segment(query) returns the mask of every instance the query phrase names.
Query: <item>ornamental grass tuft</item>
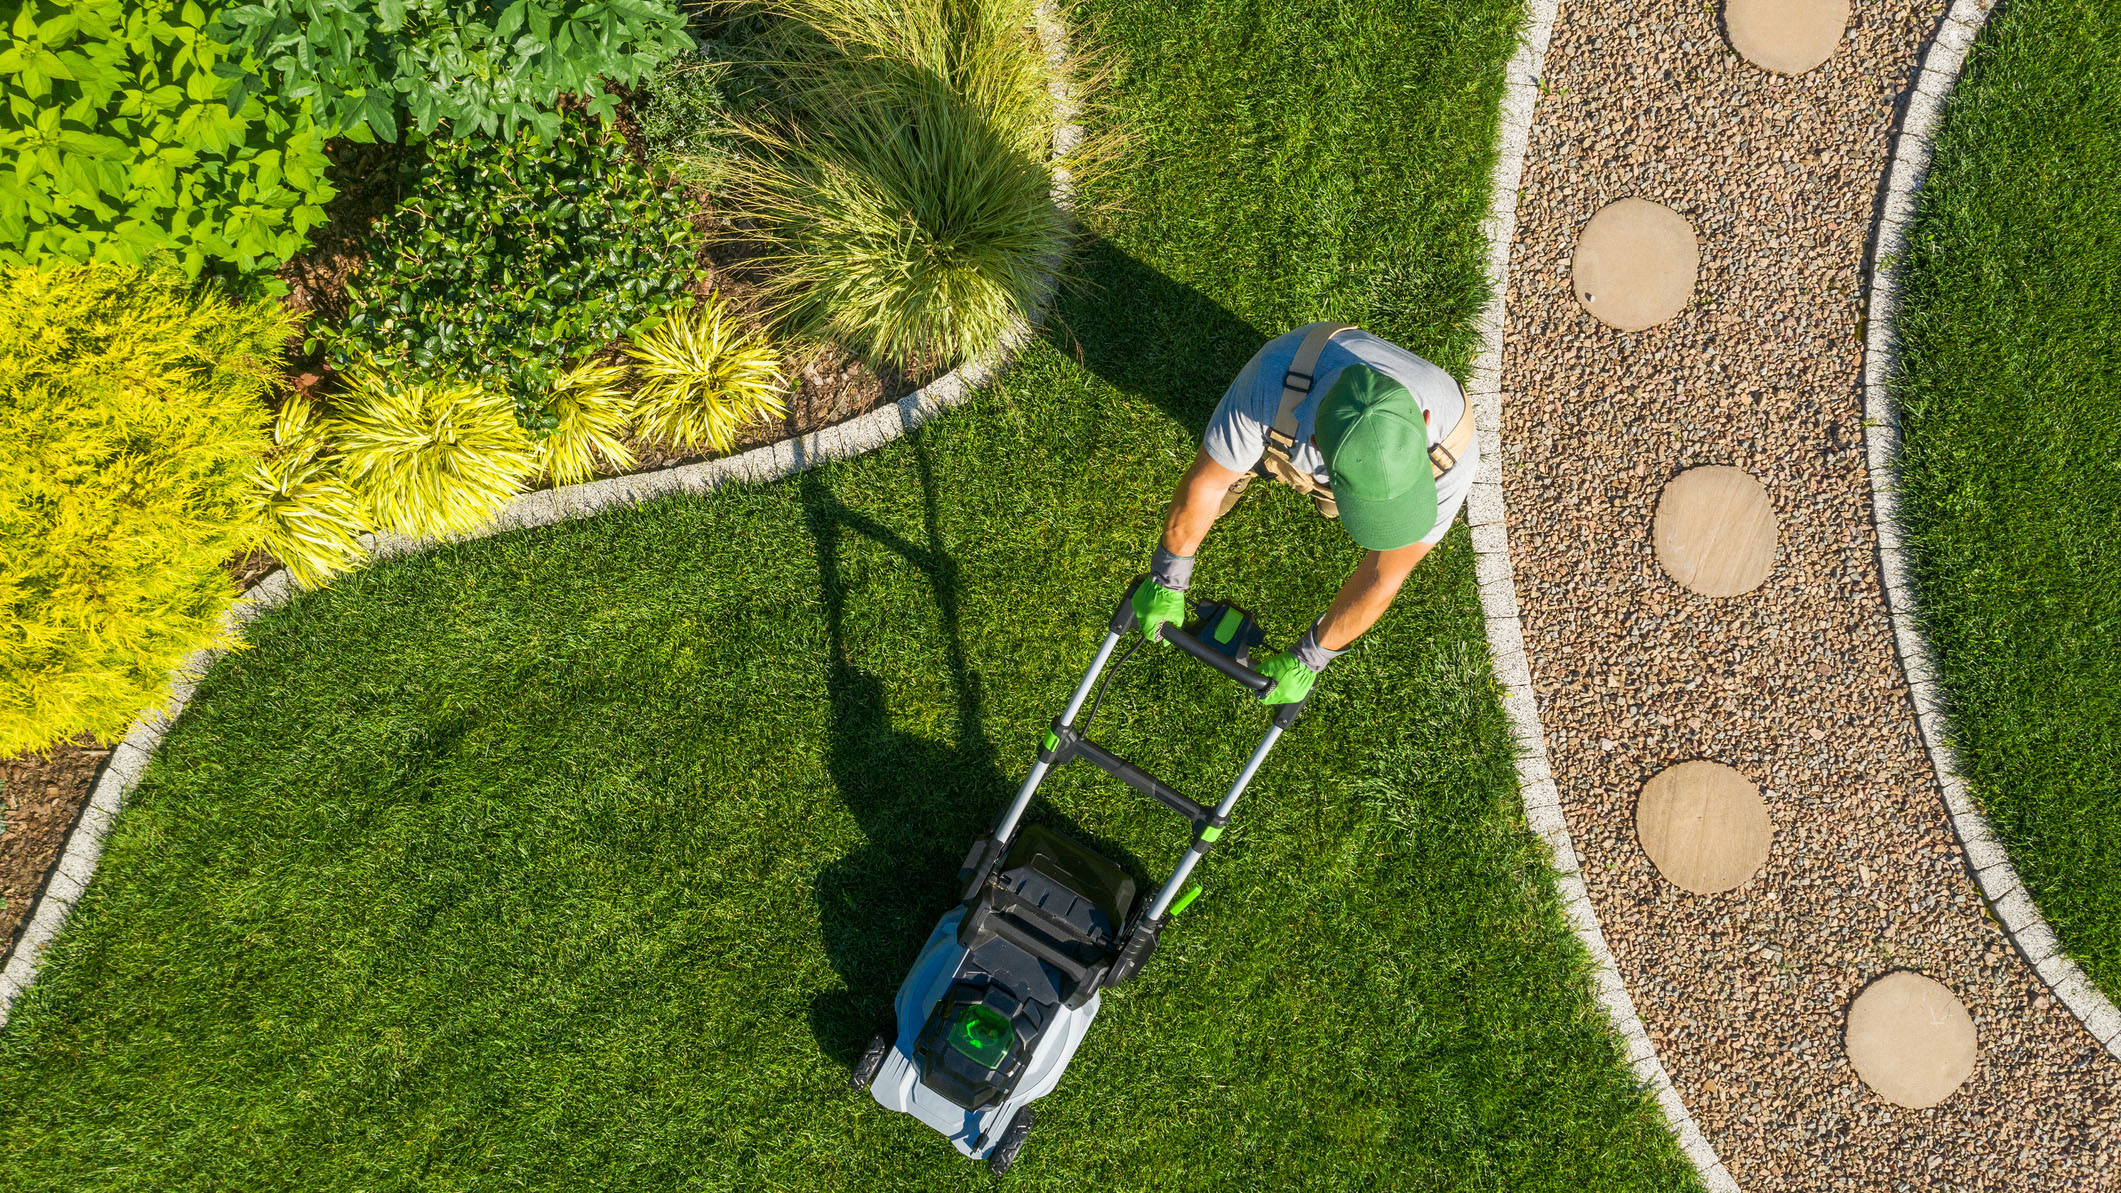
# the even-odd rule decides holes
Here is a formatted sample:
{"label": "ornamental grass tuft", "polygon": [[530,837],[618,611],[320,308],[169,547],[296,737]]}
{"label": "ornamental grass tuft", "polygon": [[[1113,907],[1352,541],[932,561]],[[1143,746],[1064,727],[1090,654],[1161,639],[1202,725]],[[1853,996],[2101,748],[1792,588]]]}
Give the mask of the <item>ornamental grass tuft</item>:
{"label": "ornamental grass tuft", "polygon": [[1066,243],[1067,221],[1054,202],[1047,160],[1056,124],[1051,94],[1059,67],[1048,61],[1035,36],[1037,13],[1033,0],[767,0],[749,7],[773,13],[815,36],[786,38],[785,97],[776,114],[741,124],[749,150],[740,166],[723,168],[720,198],[747,219],[739,235],[765,242],[766,308],[795,334],[836,342],[873,360],[911,369],[944,367],[983,352],[1029,318]]}
{"label": "ornamental grass tuft", "polygon": [[562,485],[584,482],[594,477],[600,461],[611,472],[625,472],[638,461],[621,437],[633,414],[634,398],[623,386],[626,368],[587,361],[562,376],[552,391],[549,405],[556,423],[549,433],[537,441],[538,457],[553,482]]}
{"label": "ornamental grass tuft", "polygon": [[636,421],[642,436],[681,450],[730,451],[736,431],[745,421],[784,414],[777,355],[763,339],[743,329],[720,297],[712,296],[701,305],[674,313],[628,349],[641,383],[636,395]]}
{"label": "ornamental grass tuft", "polygon": [[347,481],[374,526],[409,536],[434,537],[472,533],[487,524],[538,470],[537,454],[528,433],[516,422],[514,402],[504,394],[468,381],[400,379],[369,374],[358,378],[340,403],[340,413],[328,429],[341,450]]}
{"label": "ornamental grass tuft", "polygon": [[296,581],[304,587],[315,587],[357,562],[364,554],[359,539],[364,527],[361,504],[341,475],[341,468],[311,404],[297,395],[284,402],[273,425],[274,451],[253,467],[245,504],[249,517],[258,525],[260,544],[285,566]]}

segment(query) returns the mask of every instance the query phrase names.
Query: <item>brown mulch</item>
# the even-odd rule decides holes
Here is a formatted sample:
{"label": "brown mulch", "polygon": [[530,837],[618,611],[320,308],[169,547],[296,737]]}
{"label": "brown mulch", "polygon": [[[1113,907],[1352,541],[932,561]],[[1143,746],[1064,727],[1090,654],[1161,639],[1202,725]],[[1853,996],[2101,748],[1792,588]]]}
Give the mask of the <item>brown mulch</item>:
{"label": "brown mulch", "polygon": [[[1896,109],[1945,0],[1857,0],[1847,39],[1829,64],[1796,79],[1767,74],[1734,57],[1717,26],[1721,5],[1569,0],[1557,21],[1529,143],[1509,282],[1502,465],[1523,627],[1556,783],[1589,891],[1625,984],[1680,1095],[1745,1190],[2092,1190],[2121,1188],[2121,1068],[2051,997],[1988,916],[1951,829],[1896,657],[1878,568],[1863,440],[1862,266]],[[1636,840],[1634,802],[1646,778],[1697,757],[1733,765],[1761,786],[1776,834],[1762,872],[1729,894],[1695,897],[1662,880]],[[1915,1111],[1887,1105],[1853,1071],[1841,1040],[1848,1003],[1867,982],[1895,968],[1915,969],[1949,986],[1973,1014],[1980,1050],[1972,1078],[1938,1106]],[[1568,259],[1577,234],[1603,204],[1634,195],[1673,206],[1699,229],[1703,256],[1693,305],[1670,323],[1637,334],[1612,330],[1585,313],[1571,294]],[[1705,463],[1742,466],[1765,484],[1781,521],[1781,549],[1771,578],[1745,596],[1712,600],[1679,589],[1651,552],[1651,523],[1660,488],[1679,471]]]}
{"label": "brown mulch", "polygon": [[8,951],[25,922],[34,896],[58,859],[62,843],[88,799],[96,774],[110,752],[83,739],[54,744],[47,755],[30,754],[0,761],[0,901],[0,957]]}

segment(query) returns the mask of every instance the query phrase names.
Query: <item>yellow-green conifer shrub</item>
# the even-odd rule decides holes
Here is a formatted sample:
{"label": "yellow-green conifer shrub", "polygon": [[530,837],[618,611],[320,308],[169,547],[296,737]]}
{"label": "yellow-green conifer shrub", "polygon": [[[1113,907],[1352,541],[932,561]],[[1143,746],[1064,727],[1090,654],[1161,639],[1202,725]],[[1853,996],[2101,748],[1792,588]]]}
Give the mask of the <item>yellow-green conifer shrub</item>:
{"label": "yellow-green conifer shrub", "polygon": [[735,431],[747,420],[785,413],[777,354],[761,339],[744,331],[719,297],[714,296],[690,310],[675,311],[628,349],[641,383],[636,395],[636,423],[644,436],[682,450],[702,448],[723,453],[733,448]]}
{"label": "yellow-green conifer shrub", "polygon": [[417,538],[470,534],[487,524],[536,472],[539,463],[529,434],[517,423],[512,398],[470,381],[396,378],[371,373],[358,378],[335,403],[339,413],[326,427],[339,452],[346,480],[373,526]]}
{"label": "yellow-green conifer shrub", "polygon": [[180,276],[126,265],[0,269],[0,653],[0,757],[82,733],[109,742],[161,698],[169,672],[196,649],[223,641],[222,617],[237,594],[220,564],[249,546],[256,534],[242,510],[247,471],[265,446],[266,407],[261,399],[296,321],[272,301],[238,304],[197,290]]}
{"label": "yellow-green conifer shrub", "polygon": [[624,471],[637,463],[635,454],[620,437],[633,414],[633,397],[623,386],[625,368],[587,361],[566,373],[554,387],[552,404],[557,424],[538,444],[539,457],[555,484],[566,485],[590,480],[600,460],[614,471]]}
{"label": "yellow-green conifer shrub", "polygon": [[341,475],[339,463],[310,404],[298,395],[285,401],[273,425],[273,452],[253,467],[245,496],[248,515],[259,526],[261,545],[284,564],[295,580],[305,587],[314,587],[356,563],[363,553],[358,539],[364,528],[361,506]]}

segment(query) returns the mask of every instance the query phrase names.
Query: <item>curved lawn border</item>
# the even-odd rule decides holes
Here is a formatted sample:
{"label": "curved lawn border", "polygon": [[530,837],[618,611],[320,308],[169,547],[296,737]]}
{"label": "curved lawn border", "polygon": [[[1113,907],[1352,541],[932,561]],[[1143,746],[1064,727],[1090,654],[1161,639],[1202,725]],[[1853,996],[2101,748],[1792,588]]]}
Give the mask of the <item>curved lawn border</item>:
{"label": "curved lawn border", "polygon": [[[1059,261],[1049,261],[1028,322],[1007,333],[992,351],[949,372],[894,403],[849,420],[720,459],[527,493],[514,500],[472,538],[569,521],[681,492],[708,492],[728,482],[767,482],[880,447],[962,402],[988,382],[1027,342],[1053,296]],[[167,702],[141,716],[108,758],[42,889],[35,897],[21,933],[0,970],[0,1027],[5,1025],[14,1002],[35,978],[44,954],[82,896],[100,860],[104,838],[170,725],[182,712],[203,675],[222,652],[210,649],[194,653],[172,673]],[[1073,182],[1065,160],[1083,139],[1065,73],[1057,73],[1051,96],[1059,123],[1052,140],[1052,198],[1063,211],[1072,211]],[[284,604],[297,591],[286,569],[271,574],[234,603],[223,621],[231,633],[259,614]],[[1065,30],[1052,0],[1040,0],[1038,35],[1050,62],[1063,65],[1067,56]],[[429,546],[429,541],[386,534],[362,536],[371,558],[385,559]]]}
{"label": "curved lawn border", "polygon": [[1927,49],[1895,139],[1873,249],[1864,378],[1866,450],[1880,563],[1897,651],[1907,679],[1923,742],[1939,782],[1950,819],[1982,896],[2022,956],[2067,1010],[2115,1057],[2121,1060],[2121,1009],[2087,979],[2080,967],[2059,948],[2057,937],[2022,884],[2002,844],[1971,797],[1958,762],[1928,646],[1919,631],[1920,613],[1900,532],[1896,466],[1901,442],[1898,410],[1889,385],[1897,364],[1897,347],[1891,328],[1899,303],[1900,270],[1908,232],[1946,102],[1974,42],[1998,0],[1955,0]]}
{"label": "curved lawn border", "polygon": [[1523,39],[1507,66],[1500,112],[1499,148],[1492,179],[1490,212],[1483,225],[1490,241],[1486,271],[1491,293],[1479,319],[1483,345],[1464,388],[1475,408],[1480,459],[1491,462],[1490,472],[1472,485],[1466,508],[1491,659],[1517,743],[1520,794],[1527,823],[1548,847],[1568,924],[1592,959],[1597,998],[1624,1044],[1628,1063],[1643,1088],[1653,1093],[1673,1135],[1711,1193],[1738,1193],[1739,1188],[1671,1082],[1616,967],[1582,877],[1552,774],[1524,642],[1506,527],[1501,433],[1503,396],[1500,385],[1508,276],[1527,141],[1540,91],[1540,74],[1561,0],[1529,0]]}

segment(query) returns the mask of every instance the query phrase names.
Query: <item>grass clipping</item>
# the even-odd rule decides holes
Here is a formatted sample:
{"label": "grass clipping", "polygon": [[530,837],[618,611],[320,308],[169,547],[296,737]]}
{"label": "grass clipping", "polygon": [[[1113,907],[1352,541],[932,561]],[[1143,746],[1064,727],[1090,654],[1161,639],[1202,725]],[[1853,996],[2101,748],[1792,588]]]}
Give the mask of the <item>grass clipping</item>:
{"label": "grass clipping", "polygon": [[1060,68],[1040,47],[1033,0],[764,0],[724,6],[776,17],[784,30],[776,45],[786,86],[778,117],[748,122],[740,129],[748,150],[733,163],[711,163],[725,207],[748,217],[742,236],[765,243],[765,309],[797,336],[833,341],[872,360],[907,369],[945,368],[984,351],[1027,320],[1065,246],[1066,219],[1053,200],[1048,158],[1057,121],[1053,100]]}

